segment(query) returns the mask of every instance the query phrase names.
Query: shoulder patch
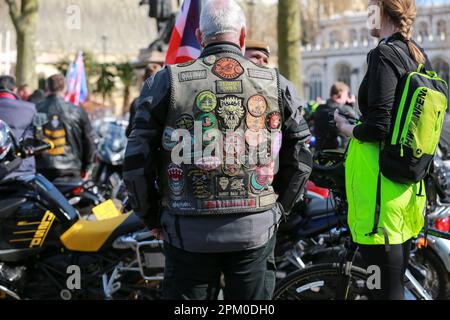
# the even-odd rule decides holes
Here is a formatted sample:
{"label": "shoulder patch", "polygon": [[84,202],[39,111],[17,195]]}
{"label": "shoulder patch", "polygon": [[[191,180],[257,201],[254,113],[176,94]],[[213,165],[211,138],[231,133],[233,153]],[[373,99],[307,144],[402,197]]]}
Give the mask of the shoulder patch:
{"label": "shoulder patch", "polygon": [[178,77],[180,82],[184,82],[196,80],[205,79],[207,78],[207,71],[205,70],[195,70],[193,71],[187,71],[179,73]]}
{"label": "shoulder patch", "polygon": [[250,68],[249,67],[248,72],[249,77],[254,78],[269,80],[274,80],[273,74],[269,71],[257,69]]}

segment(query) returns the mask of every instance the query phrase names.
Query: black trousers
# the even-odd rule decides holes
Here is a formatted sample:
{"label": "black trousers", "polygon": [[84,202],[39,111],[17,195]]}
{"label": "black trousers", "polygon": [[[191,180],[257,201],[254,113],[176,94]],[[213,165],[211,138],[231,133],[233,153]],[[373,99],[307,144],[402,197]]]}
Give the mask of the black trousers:
{"label": "black trousers", "polygon": [[194,253],[185,251],[165,243],[164,247],[166,262],[163,286],[163,293],[164,299],[173,300],[211,300],[216,299],[220,288],[220,280],[223,273],[225,284],[224,293],[225,299],[236,300],[271,300],[275,285],[275,274],[274,249],[276,240],[274,235],[267,244],[260,248],[236,252],[214,253]]}
{"label": "black trousers", "polygon": [[404,300],[404,296],[405,272],[408,265],[411,248],[411,239],[406,242],[398,245],[390,245],[390,251],[387,252],[384,245],[359,245],[359,250],[366,267],[373,265],[379,266],[381,273],[381,289],[373,289],[373,297],[377,300]]}

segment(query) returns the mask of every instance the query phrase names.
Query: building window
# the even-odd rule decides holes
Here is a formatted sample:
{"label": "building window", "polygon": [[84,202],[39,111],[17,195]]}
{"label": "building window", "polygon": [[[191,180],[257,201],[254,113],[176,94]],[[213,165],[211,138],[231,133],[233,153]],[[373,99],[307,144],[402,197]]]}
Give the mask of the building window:
{"label": "building window", "polygon": [[422,41],[428,38],[429,36],[428,28],[428,24],[427,23],[422,21],[418,25],[418,36],[419,36],[418,40],[421,41]]}
{"label": "building window", "polygon": [[344,82],[346,84],[351,88],[351,75],[352,71],[350,66],[347,64],[338,64],[336,67],[336,81]]}
{"label": "building window", "polygon": [[439,20],[437,24],[437,34],[439,38],[445,40],[447,37],[447,26],[446,21],[443,20]]}
{"label": "building window", "polygon": [[448,83],[450,83],[450,65],[448,62],[441,58],[436,58],[432,63],[433,70],[445,81]]}
{"label": "building window", "polygon": [[322,73],[319,71],[314,71],[310,73],[309,80],[309,98],[310,100],[314,100],[318,97],[323,97],[322,94]]}
{"label": "building window", "polygon": [[369,30],[367,28],[363,28],[362,30],[361,28],[360,35],[360,41],[362,44],[366,44],[366,43],[368,44],[370,39],[369,38]]}
{"label": "building window", "polygon": [[334,30],[330,32],[330,44],[333,46],[338,45],[342,45],[343,43],[342,39],[342,35],[339,31],[335,30]]}
{"label": "building window", "polygon": [[357,43],[358,39],[357,31],[355,29],[351,29],[349,33],[349,41],[352,45],[353,44]]}

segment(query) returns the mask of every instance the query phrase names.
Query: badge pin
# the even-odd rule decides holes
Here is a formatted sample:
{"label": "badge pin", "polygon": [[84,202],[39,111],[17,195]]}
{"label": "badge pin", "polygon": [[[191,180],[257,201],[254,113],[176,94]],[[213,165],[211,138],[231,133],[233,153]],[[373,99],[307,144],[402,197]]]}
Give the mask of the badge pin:
{"label": "badge pin", "polygon": [[217,99],[214,93],[210,91],[202,91],[197,95],[196,100],[196,104],[198,109],[204,112],[210,112],[216,108],[217,104]]}
{"label": "badge pin", "polygon": [[244,99],[234,96],[227,96],[223,98],[219,98],[219,106],[217,112],[220,118],[222,123],[226,129],[234,130],[238,128],[245,114],[245,109],[243,105]]}
{"label": "badge pin", "polygon": [[236,60],[232,58],[224,57],[226,58],[221,58],[217,60],[212,69],[212,72],[217,76],[223,79],[228,80],[233,80],[237,78],[243,74],[244,70],[240,63]]}
{"label": "badge pin", "polygon": [[263,96],[259,95],[254,95],[248,99],[247,107],[250,114],[255,117],[260,117],[264,115],[267,109],[267,102],[265,98]]}
{"label": "badge pin", "polygon": [[206,65],[210,66],[214,64],[216,62],[217,58],[215,55],[211,55],[206,57],[203,59],[203,61]]}
{"label": "badge pin", "polygon": [[280,113],[275,111],[268,114],[267,117],[266,122],[267,120],[267,128],[270,130],[280,130],[281,128],[282,123],[281,119],[281,115]]}

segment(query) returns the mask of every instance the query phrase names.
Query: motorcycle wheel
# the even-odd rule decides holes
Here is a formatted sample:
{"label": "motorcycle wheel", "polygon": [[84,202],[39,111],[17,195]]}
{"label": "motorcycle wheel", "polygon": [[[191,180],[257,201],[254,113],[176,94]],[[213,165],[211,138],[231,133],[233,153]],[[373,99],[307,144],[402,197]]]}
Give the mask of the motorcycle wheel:
{"label": "motorcycle wheel", "polygon": [[[290,274],[279,283],[275,290],[273,300],[332,300],[336,299],[336,293],[340,276],[340,267],[337,262],[332,264],[326,264],[314,265]],[[370,291],[366,285],[367,275],[365,270],[358,267],[352,266],[350,273],[351,274],[347,300],[369,300],[371,297]]]}
{"label": "motorcycle wheel", "polygon": [[446,300],[450,298],[449,274],[439,257],[430,249],[422,248],[424,249],[419,249],[411,259],[410,264],[421,271],[423,277],[417,279],[422,286],[424,287],[434,300]]}

